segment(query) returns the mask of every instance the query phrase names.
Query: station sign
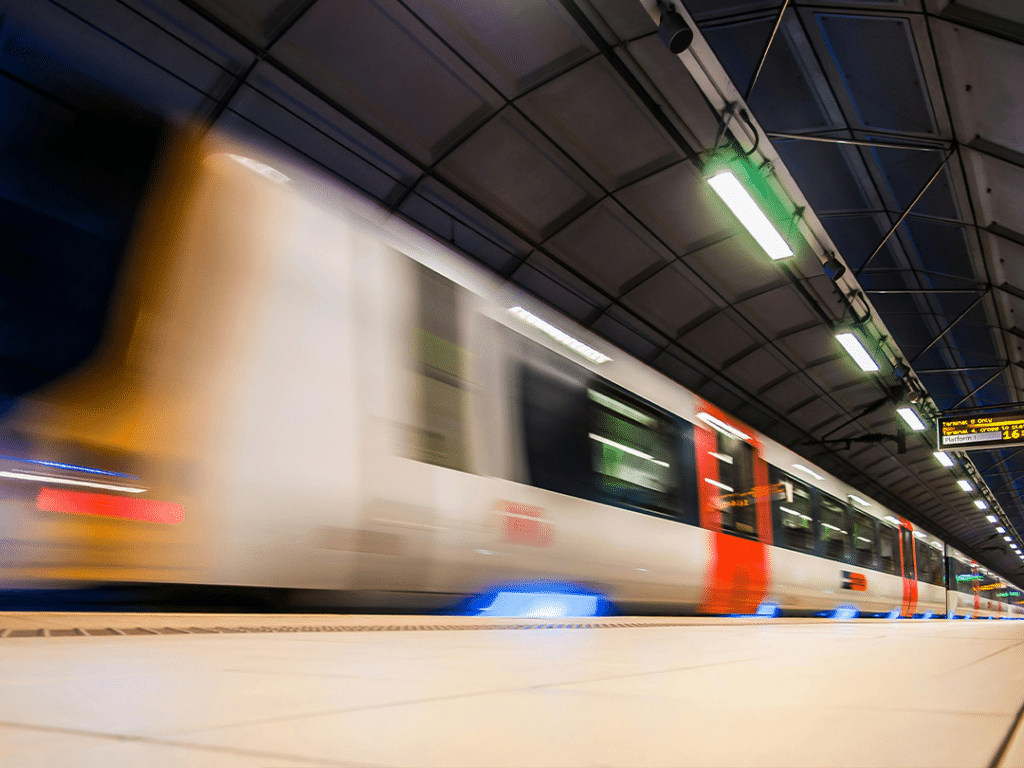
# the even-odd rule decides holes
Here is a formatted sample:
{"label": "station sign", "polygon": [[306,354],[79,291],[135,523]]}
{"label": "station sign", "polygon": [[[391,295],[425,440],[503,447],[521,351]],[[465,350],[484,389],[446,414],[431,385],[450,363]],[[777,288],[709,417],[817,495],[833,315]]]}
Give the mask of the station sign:
{"label": "station sign", "polygon": [[988,449],[1024,445],[1024,411],[1014,411],[978,416],[940,416],[938,420],[938,450],[969,450]]}

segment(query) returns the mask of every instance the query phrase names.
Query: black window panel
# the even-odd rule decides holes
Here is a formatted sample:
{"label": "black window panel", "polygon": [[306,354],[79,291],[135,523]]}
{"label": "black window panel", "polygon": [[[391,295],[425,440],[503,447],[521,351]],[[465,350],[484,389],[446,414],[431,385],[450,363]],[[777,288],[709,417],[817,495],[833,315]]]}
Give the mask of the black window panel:
{"label": "black window panel", "polygon": [[531,484],[545,489],[583,498],[593,498],[594,492],[589,462],[590,441],[586,430],[588,403],[586,385],[525,364],[521,370],[521,406],[529,476]]}
{"label": "black window panel", "polygon": [[910,530],[902,527],[901,531],[903,559],[903,574],[904,578],[914,578],[913,547],[914,538]]}
{"label": "black window panel", "polygon": [[754,473],[755,452],[752,446],[744,441],[716,432],[716,450],[713,455],[717,460],[719,477],[713,487],[718,489],[718,507],[721,511],[721,526],[723,531],[749,538],[759,538]]}
{"label": "black window panel", "polygon": [[816,546],[814,515],[813,491],[809,486],[786,475],[776,468],[770,467],[770,480],[772,487],[772,512],[774,531],[774,543],[778,546],[802,552],[813,553]]}
{"label": "black window panel", "polygon": [[853,528],[853,539],[854,563],[860,567],[877,568],[878,541],[877,522],[874,518],[858,510],[850,510]]}
{"label": "black window panel", "polygon": [[898,575],[900,571],[899,539],[898,529],[881,521],[878,523],[879,539],[879,557],[880,569],[891,574]]}
{"label": "black window panel", "polygon": [[850,531],[851,525],[847,519],[846,508],[841,502],[825,494],[821,494],[819,506],[820,537],[823,547],[823,554],[826,558],[848,562],[850,558],[851,540]]}
{"label": "black window panel", "polygon": [[599,384],[588,389],[590,453],[597,491],[604,500],[673,515],[679,511],[681,497],[679,483],[682,473],[679,464],[679,440],[676,420],[657,410],[646,406],[618,389]]}
{"label": "black window panel", "polygon": [[925,581],[930,581],[931,573],[930,557],[927,544],[919,538],[915,536],[914,546],[916,551],[917,573],[918,580]]}

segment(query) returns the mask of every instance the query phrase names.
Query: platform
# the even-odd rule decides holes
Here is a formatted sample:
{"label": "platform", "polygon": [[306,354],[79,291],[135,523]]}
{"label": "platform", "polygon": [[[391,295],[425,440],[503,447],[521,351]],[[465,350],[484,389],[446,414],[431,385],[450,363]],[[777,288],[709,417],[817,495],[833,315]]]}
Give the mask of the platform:
{"label": "platform", "polygon": [[1024,766],[1024,729],[1018,727],[1024,699],[1024,621],[833,621],[745,619],[613,618],[551,621],[429,617],[165,614],[0,614],[0,765],[21,768],[40,766],[523,766]]}

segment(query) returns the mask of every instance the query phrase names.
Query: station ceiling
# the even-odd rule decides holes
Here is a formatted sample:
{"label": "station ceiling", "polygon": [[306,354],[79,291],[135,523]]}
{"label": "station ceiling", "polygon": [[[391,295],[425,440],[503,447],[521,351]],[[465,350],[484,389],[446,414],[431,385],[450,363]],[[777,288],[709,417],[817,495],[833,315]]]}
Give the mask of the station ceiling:
{"label": "station ceiling", "polygon": [[[905,454],[893,440],[862,442],[897,433],[892,374],[866,375],[855,367],[833,338],[834,327],[864,316],[937,412],[1020,402],[1024,376],[1024,139],[1018,128],[1024,117],[1024,10],[999,0],[836,0],[824,3],[756,1],[685,0],[682,12],[698,33],[689,50],[674,56],[658,37],[656,0],[0,0],[0,161],[0,223],[4,223],[0,319],[10,338],[0,343],[0,388],[13,396],[79,360],[99,327],[114,269],[113,244],[126,222],[91,218],[87,192],[54,201],[18,176],[18,138],[40,112],[73,116],[96,87],[158,115],[215,126],[304,159],[334,174],[680,383],[1013,578],[1024,569],[955,480],[977,468],[1011,526],[1024,533],[1024,452],[972,452],[972,464],[949,471],[935,462],[933,432],[907,434]],[[702,175],[709,152],[727,145],[746,153],[786,190],[805,241],[793,258],[773,264],[711,190]],[[52,266],[25,270],[35,244],[15,226],[29,215],[48,216],[65,229],[86,232],[100,245],[61,256],[70,276],[43,305],[25,300]],[[143,181],[129,159],[113,201]],[[822,263],[834,253],[849,269],[834,281]],[[122,136],[107,145],[142,148]],[[44,305],[45,323],[31,315]]]}

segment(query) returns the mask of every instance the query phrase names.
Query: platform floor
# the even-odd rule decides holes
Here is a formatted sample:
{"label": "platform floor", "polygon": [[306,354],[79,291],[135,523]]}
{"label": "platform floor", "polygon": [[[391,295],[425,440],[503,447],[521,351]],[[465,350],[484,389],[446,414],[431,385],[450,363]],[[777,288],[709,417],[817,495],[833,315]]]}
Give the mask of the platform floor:
{"label": "platform floor", "polygon": [[548,621],[424,617],[0,613],[0,766],[245,766],[249,767],[324,766],[901,766],[1024,766],[1024,621],[822,621],[628,618]]}

